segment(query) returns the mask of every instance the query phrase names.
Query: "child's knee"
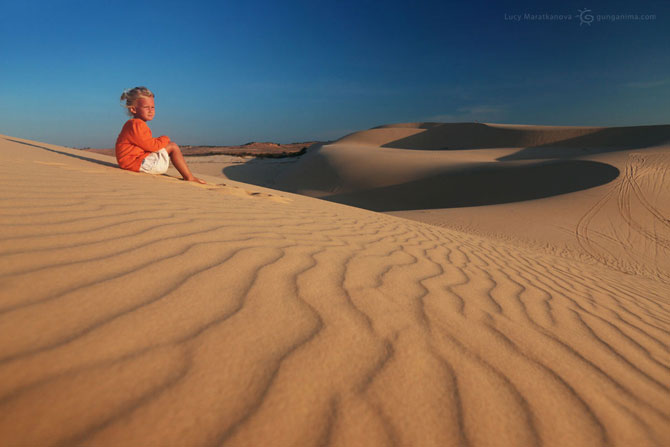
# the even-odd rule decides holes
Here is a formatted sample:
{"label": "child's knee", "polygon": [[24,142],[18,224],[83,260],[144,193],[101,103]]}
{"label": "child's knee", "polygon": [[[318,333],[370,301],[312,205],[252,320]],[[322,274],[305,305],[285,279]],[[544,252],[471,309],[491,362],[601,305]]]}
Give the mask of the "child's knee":
{"label": "child's knee", "polygon": [[174,154],[181,154],[180,148],[179,147],[176,143],[170,142],[165,148],[169,155],[171,156]]}

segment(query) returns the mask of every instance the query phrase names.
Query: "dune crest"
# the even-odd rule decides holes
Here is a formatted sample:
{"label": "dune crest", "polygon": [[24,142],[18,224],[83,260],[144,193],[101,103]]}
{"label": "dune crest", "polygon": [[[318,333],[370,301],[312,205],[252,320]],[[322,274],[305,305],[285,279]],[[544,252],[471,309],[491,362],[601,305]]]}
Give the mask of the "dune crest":
{"label": "dune crest", "polygon": [[[129,173],[110,166],[104,157],[39,143],[0,137],[0,226],[0,334],[0,442],[6,445],[193,445],[490,446],[663,446],[670,442],[670,289],[665,283],[397,217],[229,181],[217,188],[202,187],[168,177]],[[252,194],[220,194],[226,186],[286,200],[267,200]]]}

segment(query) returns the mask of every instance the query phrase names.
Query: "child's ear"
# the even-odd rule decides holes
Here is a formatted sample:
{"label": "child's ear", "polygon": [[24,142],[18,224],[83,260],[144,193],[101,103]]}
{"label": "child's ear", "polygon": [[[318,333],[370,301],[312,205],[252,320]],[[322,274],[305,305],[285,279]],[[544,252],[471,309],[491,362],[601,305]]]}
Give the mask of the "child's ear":
{"label": "child's ear", "polygon": [[128,109],[131,113],[131,114],[135,115],[136,113],[136,107],[134,106],[129,106]]}

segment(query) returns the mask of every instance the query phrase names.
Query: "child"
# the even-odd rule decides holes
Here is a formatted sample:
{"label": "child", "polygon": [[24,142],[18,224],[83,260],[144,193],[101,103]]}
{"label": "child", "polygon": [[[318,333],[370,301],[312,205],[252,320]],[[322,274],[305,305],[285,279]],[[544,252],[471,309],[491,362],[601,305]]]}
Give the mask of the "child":
{"label": "child", "polygon": [[204,184],[204,181],[193,176],[184,159],[179,147],[166,136],[154,138],[146,122],[152,120],[155,114],[154,94],[145,87],[136,87],[126,91],[121,95],[121,99],[126,101],[125,106],[128,112],[133,118],[127,121],[123,127],[116,141],[116,157],[120,168],[133,171],[154,174],[164,174],[168,169],[170,159],[185,181],[186,180]]}

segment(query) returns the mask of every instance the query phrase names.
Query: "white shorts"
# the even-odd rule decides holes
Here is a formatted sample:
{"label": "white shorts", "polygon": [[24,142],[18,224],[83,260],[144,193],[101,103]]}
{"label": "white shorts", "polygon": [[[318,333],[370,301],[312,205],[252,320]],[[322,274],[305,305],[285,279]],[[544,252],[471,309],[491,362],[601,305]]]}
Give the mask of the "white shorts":
{"label": "white shorts", "polygon": [[143,160],[139,171],[151,174],[162,174],[166,173],[169,167],[170,162],[170,158],[167,150],[164,148],[152,153]]}

